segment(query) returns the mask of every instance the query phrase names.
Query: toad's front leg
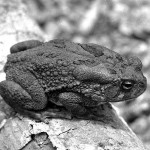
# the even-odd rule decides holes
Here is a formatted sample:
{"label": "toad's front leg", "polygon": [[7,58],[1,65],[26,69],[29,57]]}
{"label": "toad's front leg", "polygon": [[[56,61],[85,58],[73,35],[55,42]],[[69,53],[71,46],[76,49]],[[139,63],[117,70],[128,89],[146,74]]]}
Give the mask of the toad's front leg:
{"label": "toad's front leg", "polygon": [[89,101],[89,99],[80,95],[80,94],[75,93],[71,92],[65,92],[60,94],[59,95],[59,101],[65,108],[66,106],[66,109],[70,111],[72,115],[78,117],[76,118],[91,119],[95,119],[93,120],[97,119],[97,116],[96,116],[91,112],[89,108],[85,106],[85,102],[88,101]]}

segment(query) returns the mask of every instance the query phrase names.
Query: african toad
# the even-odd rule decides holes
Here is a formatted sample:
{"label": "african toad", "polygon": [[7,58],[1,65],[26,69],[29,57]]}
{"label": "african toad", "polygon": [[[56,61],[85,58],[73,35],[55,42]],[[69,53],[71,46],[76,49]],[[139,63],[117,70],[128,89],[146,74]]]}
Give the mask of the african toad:
{"label": "african toad", "polygon": [[[146,88],[146,79],[141,72],[142,66],[141,61],[135,57],[130,57],[126,58],[113,51],[110,50],[102,46],[94,44],[83,44],[75,43],[65,40],[54,40],[44,43],[34,40],[19,43],[11,47],[11,53],[8,57],[4,70],[6,73],[6,80],[0,83],[0,93],[4,100],[17,111],[25,113],[39,119],[42,117],[35,114],[41,110],[43,110],[47,107],[48,101],[59,106],[63,106],[75,116],[85,116],[89,114],[88,107],[94,107],[107,102],[123,101],[135,98],[142,94]],[[54,116],[54,115],[49,112],[49,116]]]}

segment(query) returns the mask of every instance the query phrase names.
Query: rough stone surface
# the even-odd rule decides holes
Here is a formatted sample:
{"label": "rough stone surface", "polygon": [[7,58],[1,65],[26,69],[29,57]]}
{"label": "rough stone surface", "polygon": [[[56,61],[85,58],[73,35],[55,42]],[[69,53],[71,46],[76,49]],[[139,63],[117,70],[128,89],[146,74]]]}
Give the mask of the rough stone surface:
{"label": "rough stone surface", "polygon": [[[136,136],[118,116],[117,116],[116,112],[110,107],[109,103],[99,110],[100,115],[101,115],[100,119],[101,121],[79,120],[78,119],[68,120],[53,119],[49,120],[49,124],[41,123],[37,123],[26,118],[20,118],[21,116],[13,118],[9,118],[2,129],[1,128],[0,149],[4,150],[11,147],[11,150],[15,150],[23,148],[23,150],[27,150],[29,147],[33,149],[38,149],[44,145],[46,145],[46,148],[42,148],[45,150],[48,147],[58,148],[56,149],[60,150],[64,150],[68,149],[73,150],[100,149],[105,150],[114,150],[118,149],[127,150],[146,150],[141,142]],[[39,137],[39,140],[36,138]]]}

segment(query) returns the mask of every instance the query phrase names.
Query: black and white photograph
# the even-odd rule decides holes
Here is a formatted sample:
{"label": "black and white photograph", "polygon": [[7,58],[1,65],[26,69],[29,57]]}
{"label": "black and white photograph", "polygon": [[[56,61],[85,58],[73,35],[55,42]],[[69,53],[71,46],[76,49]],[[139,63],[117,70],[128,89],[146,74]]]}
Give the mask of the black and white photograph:
{"label": "black and white photograph", "polygon": [[0,0],[0,150],[150,150],[150,0]]}

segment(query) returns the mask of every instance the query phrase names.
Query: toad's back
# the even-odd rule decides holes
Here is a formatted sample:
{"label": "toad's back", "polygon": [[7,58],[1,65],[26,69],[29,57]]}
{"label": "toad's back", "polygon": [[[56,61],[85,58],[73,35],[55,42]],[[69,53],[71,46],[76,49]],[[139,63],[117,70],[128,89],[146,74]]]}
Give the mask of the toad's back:
{"label": "toad's back", "polygon": [[22,69],[26,71],[28,71],[36,76],[39,82],[46,91],[54,90],[69,86],[70,87],[79,84],[73,76],[73,71],[77,65],[81,65],[83,64],[89,66],[95,66],[99,64],[103,64],[104,65],[105,63],[113,65],[121,61],[123,62],[123,58],[118,54],[104,47],[92,44],[79,44],[64,40],[54,40],[49,42],[48,42],[41,45],[37,47],[23,51],[22,51],[8,55],[8,60],[6,64],[4,69],[7,75],[8,74],[13,73],[12,69],[16,70],[16,69],[20,70]]}
{"label": "toad's back", "polygon": [[15,64],[13,63],[19,62],[23,63],[27,62],[35,64],[42,64],[43,66],[43,63],[49,61],[50,63],[54,63],[60,60],[67,60],[69,63],[69,61],[73,64],[79,64],[84,62],[84,59],[86,64],[87,63],[89,59],[89,63],[92,59],[93,61],[90,63],[99,62],[107,63],[105,62],[115,63],[115,64],[122,61],[123,63],[123,59],[125,60],[124,58],[117,53],[106,48],[98,45],[90,44],[82,44],[74,43],[69,41],[63,40],[54,40],[49,42],[48,42],[41,45],[37,47],[16,53],[10,54],[8,57],[8,59],[7,64],[11,63]]}

